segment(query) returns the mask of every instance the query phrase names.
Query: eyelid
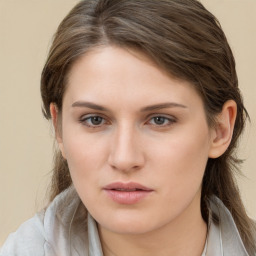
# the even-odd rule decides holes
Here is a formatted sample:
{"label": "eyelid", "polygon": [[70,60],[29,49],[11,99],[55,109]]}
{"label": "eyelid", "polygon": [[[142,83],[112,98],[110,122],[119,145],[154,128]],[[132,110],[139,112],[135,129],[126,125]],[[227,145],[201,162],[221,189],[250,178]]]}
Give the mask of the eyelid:
{"label": "eyelid", "polygon": [[146,118],[146,119],[150,119],[156,117],[163,117],[167,119],[173,120],[177,120],[178,119],[174,116],[169,114],[161,113],[152,113],[154,114],[149,114]]}
{"label": "eyelid", "polygon": [[167,114],[163,114],[155,113],[157,114],[152,114],[147,117],[147,120],[149,120],[145,123],[149,123],[153,118],[160,117],[164,118],[170,122],[167,124],[160,125],[154,124],[156,125],[152,124],[152,125],[158,127],[164,127],[172,125],[172,124],[177,122],[177,118],[173,116]]}
{"label": "eyelid", "polygon": [[[80,116],[79,121],[82,124],[90,128],[99,128],[105,125],[109,125],[111,122],[108,117],[107,118],[104,114],[98,113],[89,113]],[[175,116],[167,114],[153,113],[154,114],[150,114],[146,117],[146,121],[145,123],[146,125],[150,125],[161,128],[162,126],[162,128],[170,126],[175,123],[177,122],[177,118]],[[154,124],[150,123],[153,118],[157,118],[155,117],[161,117],[168,121],[168,123],[166,124]],[[98,125],[90,124],[86,121],[94,117],[98,117],[102,118],[102,123]]]}
{"label": "eyelid", "polygon": [[[79,118],[79,122],[86,126],[90,128],[99,128],[103,126],[108,123],[107,118],[103,116],[105,115],[103,115],[98,113],[90,113],[92,114],[87,114],[83,115]],[[88,120],[94,117],[98,117],[102,118],[103,122],[102,124],[96,125],[91,124],[91,125],[86,122]]]}

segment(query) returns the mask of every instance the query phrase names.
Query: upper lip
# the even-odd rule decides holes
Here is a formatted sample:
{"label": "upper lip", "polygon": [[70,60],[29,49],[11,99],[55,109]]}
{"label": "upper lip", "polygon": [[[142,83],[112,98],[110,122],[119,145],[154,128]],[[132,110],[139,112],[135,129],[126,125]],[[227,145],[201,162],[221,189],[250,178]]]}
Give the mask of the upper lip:
{"label": "upper lip", "polygon": [[116,183],[112,183],[104,187],[105,190],[112,190],[129,191],[134,191],[138,190],[149,191],[153,191],[153,189],[147,187],[135,182],[124,183],[122,182],[114,182]]}

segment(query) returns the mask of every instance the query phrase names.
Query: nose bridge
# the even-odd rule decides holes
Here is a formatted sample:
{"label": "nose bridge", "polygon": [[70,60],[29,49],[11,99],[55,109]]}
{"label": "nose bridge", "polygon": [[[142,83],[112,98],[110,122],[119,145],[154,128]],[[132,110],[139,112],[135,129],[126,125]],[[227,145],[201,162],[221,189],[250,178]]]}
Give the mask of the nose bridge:
{"label": "nose bridge", "polygon": [[138,131],[135,126],[127,122],[124,122],[118,126],[115,132],[114,138],[112,142],[111,149],[109,157],[109,162],[111,166],[115,169],[123,171],[128,171],[138,169],[142,166],[144,162],[144,158],[142,150],[140,146],[140,138],[139,140],[140,135]]}

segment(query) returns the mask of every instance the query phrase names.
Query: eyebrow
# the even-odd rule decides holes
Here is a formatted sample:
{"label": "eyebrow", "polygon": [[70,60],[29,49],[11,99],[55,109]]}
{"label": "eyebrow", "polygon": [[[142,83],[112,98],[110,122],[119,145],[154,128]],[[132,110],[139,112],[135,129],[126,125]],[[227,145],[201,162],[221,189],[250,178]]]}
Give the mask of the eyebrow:
{"label": "eyebrow", "polygon": [[108,111],[108,109],[100,105],[94,103],[82,101],[76,101],[78,102],[74,102],[72,105],[72,107],[84,107],[96,110],[103,111]]}
{"label": "eyebrow", "polygon": [[163,109],[168,108],[174,108],[178,107],[179,108],[187,108],[187,106],[185,106],[185,105],[173,102],[169,102],[165,103],[157,104],[153,105],[144,107],[140,110],[143,112],[147,112],[150,111]]}
{"label": "eyebrow", "polygon": [[[182,104],[171,102],[166,102],[168,103],[164,103],[152,105],[144,107],[139,111],[144,112],[148,112],[150,111],[163,109],[168,108],[177,108],[175,107],[182,108],[186,108],[188,107]],[[92,109],[100,111],[111,111],[105,107],[102,106],[91,102],[81,101],[77,101],[72,104],[72,107],[83,107]]]}

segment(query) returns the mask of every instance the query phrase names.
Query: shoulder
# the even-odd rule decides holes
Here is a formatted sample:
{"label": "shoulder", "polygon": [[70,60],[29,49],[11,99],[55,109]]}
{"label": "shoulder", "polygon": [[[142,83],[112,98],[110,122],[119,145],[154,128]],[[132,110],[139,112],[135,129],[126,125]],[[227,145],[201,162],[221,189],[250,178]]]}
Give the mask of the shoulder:
{"label": "shoulder", "polygon": [[[239,232],[231,213],[220,199],[214,196],[212,196],[210,200],[210,207],[209,207],[211,214],[211,223],[214,229],[215,226],[215,231],[213,232],[211,237],[214,238],[210,241],[214,244],[217,241],[221,248],[223,254],[219,255],[232,255],[247,256],[249,255],[242,240]],[[209,232],[211,234],[211,228]]]}
{"label": "shoulder", "polygon": [[5,243],[1,249],[0,254],[1,256],[14,255],[40,255],[44,256],[44,246],[47,246],[45,239],[43,222],[44,214],[43,212],[38,214],[32,218],[22,224],[17,231],[9,235]]}
{"label": "shoulder", "polygon": [[12,256],[17,255],[21,256],[26,255],[41,256],[45,255],[49,256],[58,255],[70,255],[72,245],[70,243],[71,239],[68,235],[72,235],[72,241],[80,245],[86,236],[86,228],[81,229],[81,224],[79,229],[72,224],[78,221],[75,215],[81,211],[81,202],[74,189],[73,188],[69,188],[56,197],[52,203],[44,210],[37,214],[32,218],[22,224],[15,233],[10,234],[0,251],[0,256]]}

